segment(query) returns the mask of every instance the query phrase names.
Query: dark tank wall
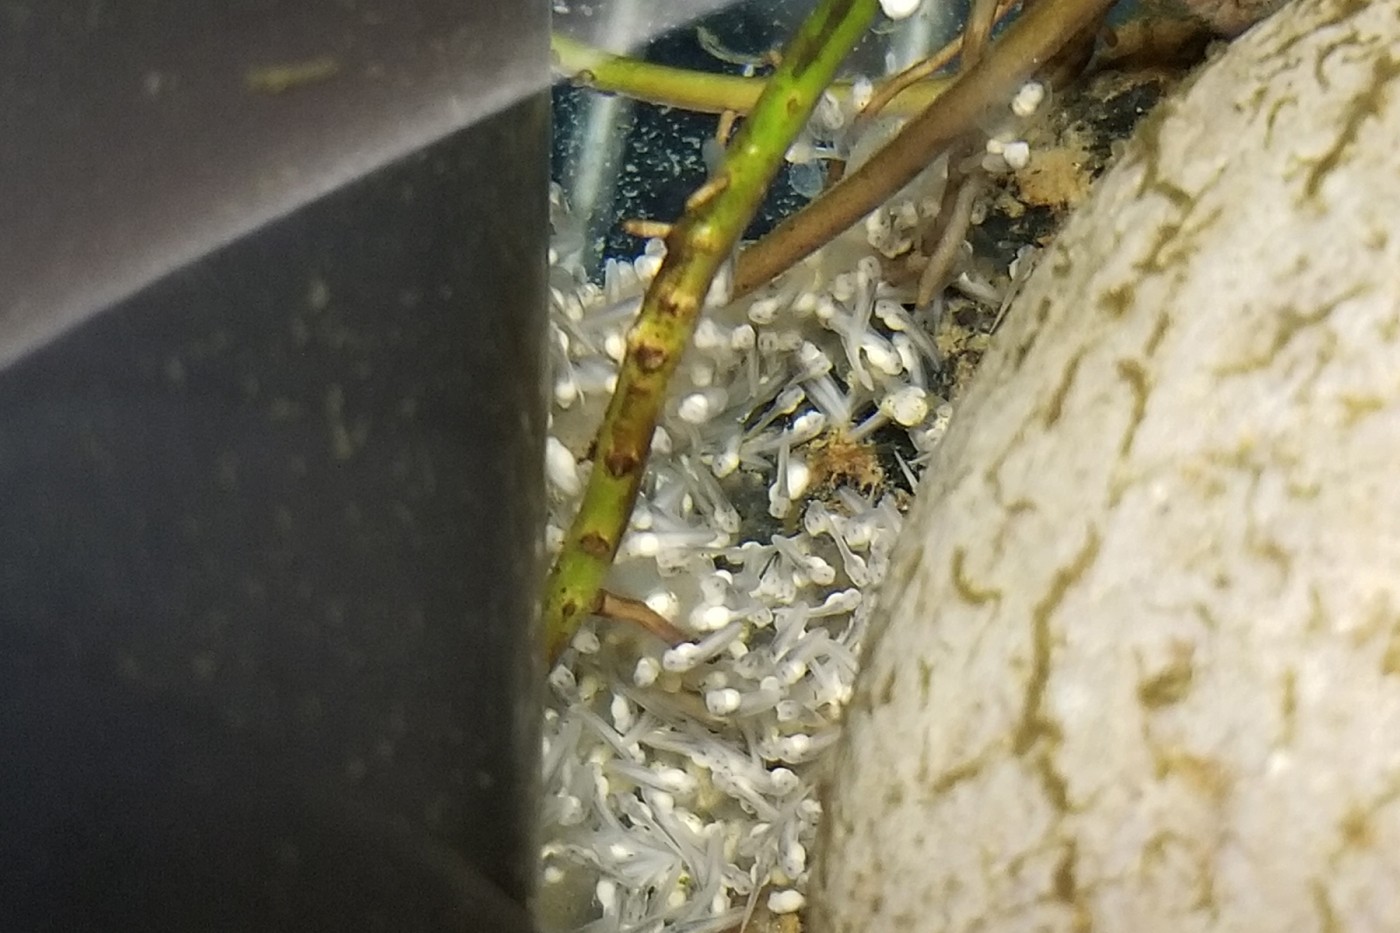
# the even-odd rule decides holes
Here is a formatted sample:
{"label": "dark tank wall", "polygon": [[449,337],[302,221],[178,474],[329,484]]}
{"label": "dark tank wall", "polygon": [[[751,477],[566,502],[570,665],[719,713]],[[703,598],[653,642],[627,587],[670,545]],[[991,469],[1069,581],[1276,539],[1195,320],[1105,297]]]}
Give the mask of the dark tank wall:
{"label": "dark tank wall", "polygon": [[[0,930],[527,930],[523,905],[533,890],[540,670],[533,618],[541,523],[542,351],[549,111],[538,90],[485,120],[394,153],[394,127],[364,114],[362,148],[395,154],[245,224],[230,242],[192,257],[104,306],[75,307],[81,289],[9,287],[0,320],[9,351],[24,343],[14,322],[59,314],[61,337],[13,352],[0,378],[0,838]],[[34,120],[34,141],[87,105],[64,95],[81,84],[25,73],[22,61],[0,86],[7,112]],[[496,41],[545,60],[545,10],[482,21],[470,3],[453,15],[459,52]],[[94,215],[107,249],[139,258],[100,267],[140,272],[147,225]],[[161,29],[161,48],[205,6],[129,19],[105,39],[135,43]],[[103,184],[160,185],[159,153],[183,145],[176,135],[150,139],[151,164],[130,163]],[[256,201],[258,178],[239,178],[247,197],[187,201],[190,230],[208,227],[207,209],[233,211]],[[233,129],[281,147],[295,126],[232,108]],[[4,158],[42,182],[49,153],[8,132]],[[35,8],[26,27],[29,40],[55,49],[71,17]],[[399,86],[407,126],[444,86],[436,78]],[[422,56],[442,53],[438,27],[393,33],[389,65],[413,52],[404,36],[419,36]],[[302,4],[297,17],[322,15],[327,37],[354,31],[341,4]],[[19,243],[43,215],[38,209],[0,217],[0,242]],[[217,160],[170,185],[220,185],[232,177]],[[292,148],[316,165],[326,139],[311,133]],[[53,92],[49,108],[20,107],[26,86]],[[247,4],[246,17],[276,17],[277,4]],[[333,93],[313,81],[279,95]]]}

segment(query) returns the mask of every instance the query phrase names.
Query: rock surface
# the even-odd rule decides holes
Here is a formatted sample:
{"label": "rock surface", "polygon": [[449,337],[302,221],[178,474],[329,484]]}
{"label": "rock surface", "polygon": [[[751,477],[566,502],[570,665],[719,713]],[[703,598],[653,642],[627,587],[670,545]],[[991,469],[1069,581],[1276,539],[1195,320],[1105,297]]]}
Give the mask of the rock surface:
{"label": "rock surface", "polygon": [[1183,0],[1183,4],[1191,13],[1204,21],[1220,34],[1230,36],[1238,35],[1250,26],[1279,9],[1286,0]]}
{"label": "rock surface", "polygon": [[809,926],[812,931],[1308,931],[1400,929],[1400,530],[1400,66],[1400,0],[1298,0],[1242,38],[1154,116],[1045,256],[999,334],[927,475],[897,559],[830,787]]}

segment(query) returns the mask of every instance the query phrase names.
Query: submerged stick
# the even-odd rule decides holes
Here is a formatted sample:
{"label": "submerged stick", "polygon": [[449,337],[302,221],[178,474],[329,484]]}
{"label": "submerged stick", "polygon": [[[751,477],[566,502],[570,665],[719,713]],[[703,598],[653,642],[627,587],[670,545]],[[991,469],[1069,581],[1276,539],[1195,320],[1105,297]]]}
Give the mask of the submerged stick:
{"label": "submerged stick", "polygon": [[[857,117],[859,121],[868,123],[881,113],[894,97],[907,88],[931,77],[944,68],[955,59],[963,48],[964,34],[959,34],[932,55],[912,65],[885,81]],[[995,23],[1001,23],[1016,7],[1021,0],[1002,0],[995,12]]]}
{"label": "submerged stick", "polygon": [[878,0],[823,0],[799,30],[730,147],[715,176],[691,198],[685,215],[670,233],[666,258],[644,297],[640,315],[628,335],[626,352],[615,389],[594,444],[594,464],[578,515],[566,535],[560,555],[546,583],[543,613],[548,656],[556,659],[594,603],[619,546],[634,507],[669,380],[690,337],[711,283],[759,206],[792,141],[803,128],[842,60],[866,31],[878,7]]}
{"label": "submerged stick", "polygon": [[[916,295],[916,306],[925,307],[944,286],[946,278],[954,266],[970,225],[974,203],[981,187],[983,172],[980,167],[960,168],[967,160],[975,146],[974,137],[970,134],[949,148],[947,176],[942,205],[935,222],[938,233],[933,249],[928,252],[929,260],[921,274]],[[981,60],[997,13],[996,0],[973,0],[962,35],[962,58],[960,73],[968,72]]]}
{"label": "submerged stick", "polygon": [[1016,20],[973,68],[964,73],[924,111],[858,169],[849,174],[738,257],[735,276],[735,295],[742,295],[762,286],[849,228],[919,174],[936,154],[977,126],[977,121],[996,104],[1009,100],[1017,87],[1112,5],[1113,0],[1039,0]]}

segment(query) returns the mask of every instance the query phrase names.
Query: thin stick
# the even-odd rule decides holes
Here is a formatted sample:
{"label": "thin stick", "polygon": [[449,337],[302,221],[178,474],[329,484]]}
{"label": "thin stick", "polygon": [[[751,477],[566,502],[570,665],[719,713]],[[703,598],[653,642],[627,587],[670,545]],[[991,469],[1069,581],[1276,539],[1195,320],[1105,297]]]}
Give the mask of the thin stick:
{"label": "thin stick", "polygon": [[[769,79],[762,77],[746,77],[674,68],[611,53],[583,44],[558,33],[551,35],[551,48],[556,75],[601,92],[621,94],[635,99],[697,112],[720,114],[729,109],[743,116],[751,111]],[[906,87],[889,104],[890,113],[908,117],[923,111],[950,82],[944,78],[929,78]],[[830,89],[840,103],[848,105],[852,94],[851,82],[834,83]]]}
{"label": "thin stick", "polygon": [[676,645],[686,640],[686,634],[663,616],[653,610],[643,601],[619,595],[607,590],[600,590],[592,611],[601,617],[634,624],[643,628],[672,646]]}
{"label": "thin stick", "polygon": [[[950,148],[947,163],[947,182],[938,221],[938,238],[920,278],[916,299],[918,306],[926,306],[943,286],[955,263],[970,225],[973,205],[981,186],[981,169],[976,167],[965,171],[960,168],[973,152],[975,143],[966,136]],[[974,0],[963,31],[961,73],[969,72],[982,58],[996,16],[997,0]]]}
{"label": "thin stick", "polygon": [[925,308],[944,285],[966,237],[973,206],[980,189],[980,179],[974,176],[964,176],[959,184],[956,195],[949,206],[945,200],[945,210],[948,214],[936,247],[930,255],[920,277],[916,301],[917,307]]}
{"label": "thin stick", "polygon": [[[873,119],[902,91],[920,81],[930,78],[945,67],[957,56],[963,45],[964,36],[960,33],[931,56],[912,65],[883,82],[859,115],[858,120],[863,122]],[[1021,0],[1004,0],[997,9],[994,25],[1003,21]]]}
{"label": "thin stick", "polygon": [[973,0],[963,32],[963,53],[960,71],[965,72],[974,67],[981,58],[997,16],[997,0]]}
{"label": "thin stick", "polygon": [[972,70],[960,76],[926,111],[909,122],[903,131],[862,165],[738,257],[734,289],[737,298],[765,284],[843,232],[913,179],[939,151],[973,129],[984,112],[1007,99],[1037,68],[1106,11],[1114,0],[1039,0],[1015,22]]}
{"label": "thin stick", "polygon": [[669,237],[667,255],[645,295],[637,321],[630,332],[618,382],[594,444],[594,464],[581,505],[545,586],[543,619],[548,657],[555,659],[593,606],[617,551],[636,500],[668,383],[691,336],[709,286],[758,208],[790,145],[804,126],[843,59],[864,34],[878,9],[878,0],[822,0],[800,28],[749,116],[728,148],[714,179],[703,187]]}

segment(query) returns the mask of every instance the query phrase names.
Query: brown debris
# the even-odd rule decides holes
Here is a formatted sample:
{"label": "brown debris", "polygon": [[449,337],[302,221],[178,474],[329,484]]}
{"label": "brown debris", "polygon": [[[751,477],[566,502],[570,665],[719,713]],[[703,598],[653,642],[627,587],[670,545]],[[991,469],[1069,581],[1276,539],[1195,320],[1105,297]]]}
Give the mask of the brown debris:
{"label": "brown debris", "polygon": [[830,432],[812,441],[806,449],[807,464],[812,474],[813,494],[820,498],[830,494],[840,487],[850,486],[867,493],[882,486],[885,476],[875,445],[865,440],[851,440],[844,432]]}

